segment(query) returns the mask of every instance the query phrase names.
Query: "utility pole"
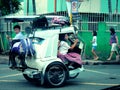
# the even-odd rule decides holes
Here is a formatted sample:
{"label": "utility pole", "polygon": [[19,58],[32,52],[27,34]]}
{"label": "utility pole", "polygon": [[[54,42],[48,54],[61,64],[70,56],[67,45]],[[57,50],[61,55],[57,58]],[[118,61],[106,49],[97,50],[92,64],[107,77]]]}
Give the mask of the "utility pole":
{"label": "utility pole", "polygon": [[27,16],[29,13],[29,0],[27,0]]}
{"label": "utility pole", "polygon": [[109,20],[112,21],[112,9],[111,0],[108,0],[108,4],[109,16]]}
{"label": "utility pole", "polygon": [[116,22],[118,22],[118,0],[116,0]]}
{"label": "utility pole", "polygon": [[35,16],[36,14],[36,5],[35,0],[32,0],[33,6],[33,12]]}
{"label": "utility pole", "polygon": [[54,0],[54,13],[56,13],[57,4],[57,0]]}
{"label": "utility pole", "polygon": [[13,13],[12,8],[12,1],[11,0],[9,1],[10,9],[10,14],[12,14]]}

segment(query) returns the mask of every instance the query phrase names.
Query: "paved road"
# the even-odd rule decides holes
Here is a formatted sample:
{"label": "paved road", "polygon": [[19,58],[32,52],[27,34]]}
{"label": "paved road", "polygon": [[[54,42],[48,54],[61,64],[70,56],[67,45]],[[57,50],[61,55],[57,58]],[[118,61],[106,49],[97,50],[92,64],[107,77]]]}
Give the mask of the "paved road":
{"label": "paved road", "polygon": [[[58,90],[99,90],[110,87],[120,85],[120,65],[89,65],[87,66],[83,66],[85,67],[85,71],[80,74],[76,79],[70,80],[68,81],[64,87],[60,87],[58,88],[56,89]],[[55,89],[57,88],[47,88],[42,86],[38,86],[32,83],[27,82],[23,77],[21,73],[21,72],[16,71],[12,70],[9,69],[7,65],[3,64],[0,64],[0,90],[41,90],[39,89],[45,90],[49,89],[50,90],[57,90]]]}

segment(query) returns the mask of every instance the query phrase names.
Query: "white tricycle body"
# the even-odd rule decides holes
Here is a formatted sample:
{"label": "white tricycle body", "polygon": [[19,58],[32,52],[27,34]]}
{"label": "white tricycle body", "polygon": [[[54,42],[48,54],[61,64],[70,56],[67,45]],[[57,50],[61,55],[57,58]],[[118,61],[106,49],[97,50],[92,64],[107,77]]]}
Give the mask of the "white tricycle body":
{"label": "white tricycle body", "polygon": [[27,69],[22,70],[23,75],[25,78],[26,79],[31,82],[36,82],[41,84],[42,86],[43,84],[55,87],[59,86],[64,85],[65,82],[70,79],[73,78],[77,77],[80,72],[83,71],[83,67],[81,64],[81,68],[77,68],[73,70],[70,70],[61,59],[57,57],[58,50],[59,34],[64,33],[68,34],[70,33],[75,34],[75,31],[73,26],[68,27],[58,28],[53,29],[55,28],[44,30],[39,29],[34,32],[34,34],[29,36],[31,38],[32,38],[33,45],[35,49],[36,55],[32,57],[26,57],[25,61],[28,67]]}

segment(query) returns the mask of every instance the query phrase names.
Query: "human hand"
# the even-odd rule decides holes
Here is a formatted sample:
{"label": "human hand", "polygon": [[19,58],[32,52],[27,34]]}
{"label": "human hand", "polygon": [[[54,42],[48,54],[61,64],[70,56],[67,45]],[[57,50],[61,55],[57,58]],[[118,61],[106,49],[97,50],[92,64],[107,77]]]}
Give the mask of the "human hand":
{"label": "human hand", "polygon": [[120,45],[118,45],[118,48],[120,48]]}
{"label": "human hand", "polygon": [[9,39],[10,37],[10,36],[6,34],[6,38]]}
{"label": "human hand", "polygon": [[76,38],[74,42],[76,43],[79,42],[78,38],[77,40]]}
{"label": "human hand", "polygon": [[10,36],[6,34],[6,38],[9,40],[12,38]]}

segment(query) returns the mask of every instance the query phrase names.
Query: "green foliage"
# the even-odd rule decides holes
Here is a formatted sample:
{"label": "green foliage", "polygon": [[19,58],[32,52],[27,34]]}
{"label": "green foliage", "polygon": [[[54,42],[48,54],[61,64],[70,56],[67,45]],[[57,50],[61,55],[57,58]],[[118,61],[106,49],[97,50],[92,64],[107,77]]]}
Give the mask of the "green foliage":
{"label": "green foliage", "polygon": [[7,15],[9,14],[19,12],[17,11],[21,10],[21,6],[20,8],[21,4],[19,1],[20,0],[0,0],[0,13],[2,16]]}

